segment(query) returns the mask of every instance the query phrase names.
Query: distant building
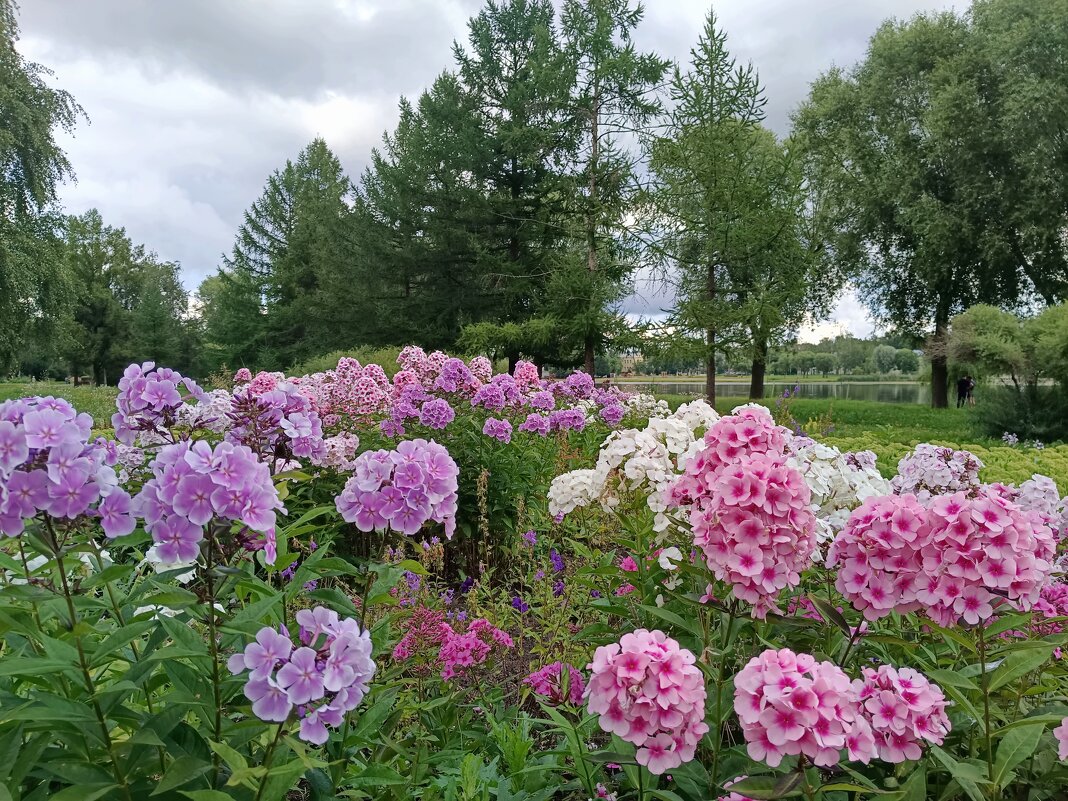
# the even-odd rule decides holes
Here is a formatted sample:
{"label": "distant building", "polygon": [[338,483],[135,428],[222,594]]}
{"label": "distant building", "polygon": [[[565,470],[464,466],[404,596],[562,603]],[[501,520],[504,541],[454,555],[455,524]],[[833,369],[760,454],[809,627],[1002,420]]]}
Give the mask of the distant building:
{"label": "distant building", "polygon": [[644,356],[638,352],[638,354],[622,355],[619,357],[620,361],[620,369],[622,374],[630,374],[635,372],[637,367],[644,361]]}

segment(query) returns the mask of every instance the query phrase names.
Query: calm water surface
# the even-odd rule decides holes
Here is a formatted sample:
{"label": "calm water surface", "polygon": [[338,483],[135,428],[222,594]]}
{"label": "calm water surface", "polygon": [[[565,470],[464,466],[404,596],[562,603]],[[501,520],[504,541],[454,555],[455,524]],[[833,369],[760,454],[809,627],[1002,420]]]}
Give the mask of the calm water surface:
{"label": "calm water surface", "polygon": [[[930,389],[928,385],[909,382],[836,382],[804,381],[796,384],[800,387],[798,397],[873,401],[889,403],[930,404]],[[704,381],[650,382],[617,380],[612,382],[625,389],[665,394],[702,396],[704,392]],[[749,382],[717,382],[717,397],[748,398]],[[795,383],[770,383],[765,383],[765,397],[776,397],[793,388]]]}

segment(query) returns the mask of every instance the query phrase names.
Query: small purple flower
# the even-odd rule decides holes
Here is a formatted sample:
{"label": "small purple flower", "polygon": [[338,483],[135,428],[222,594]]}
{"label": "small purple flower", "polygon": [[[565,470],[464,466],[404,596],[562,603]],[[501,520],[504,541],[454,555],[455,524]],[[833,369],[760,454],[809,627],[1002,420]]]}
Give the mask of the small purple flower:
{"label": "small purple flower", "polygon": [[557,573],[564,572],[566,566],[563,558],[555,548],[550,550],[550,560],[552,564],[553,571]]}
{"label": "small purple flower", "polygon": [[529,611],[529,605],[521,597],[517,596],[512,599],[511,606],[521,613],[525,613]]}
{"label": "small purple flower", "polygon": [[563,580],[559,580],[554,583],[552,591],[554,597],[560,597],[564,594],[565,588],[565,584]]}
{"label": "small purple flower", "polygon": [[591,598],[596,599],[601,598],[602,594],[597,590],[591,590],[590,594]]}
{"label": "small purple flower", "polygon": [[474,584],[474,578],[469,576],[463,580],[459,588],[460,594],[465,594],[471,590]]}
{"label": "small purple flower", "polygon": [[321,674],[316,664],[317,658],[316,651],[308,647],[302,647],[294,650],[289,662],[278,671],[277,679],[279,686],[285,690],[292,703],[299,705],[322,698],[325,693]]}
{"label": "small purple flower", "polygon": [[253,713],[262,720],[272,722],[283,722],[288,718],[293,706],[286,692],[271,678],[250,679],[243,690],[247,698],[253,702],[252,707]]}
{"label": "small purple flower", "polygon": [[538,569],[535,574],[535,581],[539,581],[545,577],[545,573],[543,569]]}
{"label": "small purple flower", "polygon": [[537,535],[534,530],[529,530],[523,534],[523,538],[529,545],[533,547],[537,544]]}

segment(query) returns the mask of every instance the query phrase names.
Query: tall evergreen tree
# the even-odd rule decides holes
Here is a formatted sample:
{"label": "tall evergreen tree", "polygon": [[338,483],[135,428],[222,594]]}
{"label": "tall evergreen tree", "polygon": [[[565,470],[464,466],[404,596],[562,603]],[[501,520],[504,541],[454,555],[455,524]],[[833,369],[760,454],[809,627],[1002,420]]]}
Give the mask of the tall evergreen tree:
{"label": "tall evergreen tree", "polygon": [[55,139],[56,130],[71,131],[81,111],[70,94],[50,87],[45,79],[52,74],[43,66],[24,60],[15,47],[18,36],[13,0],[0,0],[0,371],[11,367],[22,344],[33,332],[39,336],[52,335],[70,300],[70,280],[64,265],[59,230],[62,218],[53,210],[57,185],[73,175],[68,161]]}
{"label": "tall evergreen tree", "polygon": [[561,27],[574,78],[568,111],[580,132],[579,149],[573,165],[571,195],[576,215],[571,228],[579,233],[583,258],[559,284],[568,288],[563,297],[571,296],[565,318],[581,337],[584,369],[593,374],[596,353],[613,318],[605,308],[622,297],[622,287],[632,265],[623,257],[622,236],[623,220],[632,203],[633,178],[639,157],[633,143],[646,133],[645,126],[661,110],[657,92],[669,63],[652,53],[638,53],[631,38],[643,15],[642,5],[632,6],[630,0],[566,0],[561,13]]}
{"label": "tall evergreen tree", "polygon": [[345,283],[339,278],[351,269],[351,184],[344,175],[339,161],[321,138],[316,138],[294,160],[272,173],[263,192],[246,213],[230,257],[224,260],[221,281],[208,287],[212,303],[226,313],[208,312],[206,334],[232,362],[279,369],[335,345],[343,334],[329,315],[342,299],[324,289]]}

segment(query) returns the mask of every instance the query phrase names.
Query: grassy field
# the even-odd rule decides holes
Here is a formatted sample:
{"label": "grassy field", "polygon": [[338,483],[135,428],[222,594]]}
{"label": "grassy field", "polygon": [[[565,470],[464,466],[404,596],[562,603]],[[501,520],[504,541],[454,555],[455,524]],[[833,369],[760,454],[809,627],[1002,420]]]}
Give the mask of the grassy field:
{"label": "grassy field", "polygon": [[[918,383],[914,376],[891,375],[812,375],[800,377],[795,374],[786,375],[765,375],[766,383],[818,383],[839,382]],[[687,383],[691,382],[704,383],[705,375],[641,375],[635,374],[624,377],[618,376],[612,378],[613,383],[620,385],[631,383]],[[752,378],[747,375],[717,375],[716,384],[749,384]]]}
{"label": "grassy field", "polygon": [[52,396],[66,399],[72,403],[79,412],[87,412],[93,419],[95,429],[102,429],[110,426],[110,419],[115,410],[115,399],[118,389],[110,387],[73,386],[69,384],[54,382],[0,382],[0,401],[29,395]]}

